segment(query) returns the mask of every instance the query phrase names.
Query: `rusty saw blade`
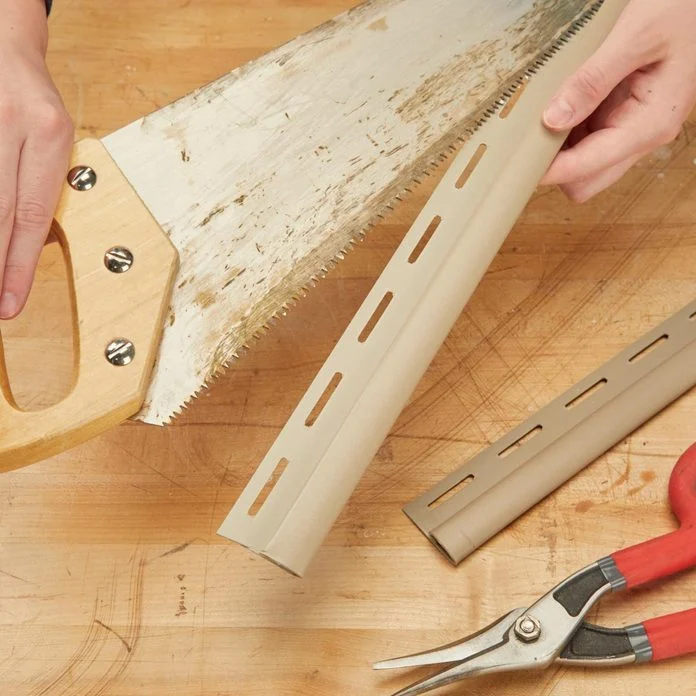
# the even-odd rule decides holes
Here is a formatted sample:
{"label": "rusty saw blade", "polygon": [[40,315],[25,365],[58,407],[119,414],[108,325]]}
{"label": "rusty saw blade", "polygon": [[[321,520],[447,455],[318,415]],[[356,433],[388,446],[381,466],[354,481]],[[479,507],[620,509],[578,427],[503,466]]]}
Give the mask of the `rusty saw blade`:
{"label": "rusty saw blade", "polygon": [[61,451],[130,417],[152,424],[166,424],[278,315],[331,266],[398,201],[414,180],[436,166],[513,96],[522,79],[560,40],[577,19],[601,3],[584,0],[466,0],[371,0],[347,12],[187,96],[101,139],[77,143],[67,186],[56,216],[57,232],[70,258],[79,351],[75,388],[64,401],[45,412],[26,414],[15,406],[0,358],[0,469],[16,467]]}

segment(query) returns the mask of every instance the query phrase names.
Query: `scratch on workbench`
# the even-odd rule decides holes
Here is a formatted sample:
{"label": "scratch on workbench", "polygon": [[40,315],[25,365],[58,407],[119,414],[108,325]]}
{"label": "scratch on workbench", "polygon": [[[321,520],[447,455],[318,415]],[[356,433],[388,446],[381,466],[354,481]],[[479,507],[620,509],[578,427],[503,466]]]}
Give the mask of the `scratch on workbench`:
{"label": "scratch on workbench", "polygon": [[[140,551],[129,558],[129,583],[121,589],[118,582],[118,568],[115,568],[111,586],[99,588],[95,596],[93,613],[85,636],[80,644],[55,677],[44,680],[31,692],[31,696],[52,696],[57,693],[79,693],[91,696],[104,696],[121,677],[129,666],[138,645],[141,631],[144,572],[146,560]],[[112,627],[117,623],[125,627],[123,634]],[[118,639],[118,643],[108,639],[109,634]]]}
{"label": "scratch on workbench", "polygon": [[630,489],[627,493],[628,497],[634,496],[643,491],[649,484],[655,480],[656,476],[655,472],[651,471],[643,471],[640,476],[643,483]]}
{"label": "scratch on workbench", "polygon": [[196,539],[191,539],[193,540],[188,541],[165,552],[157,558],[163,558],[168,556],[173,555],[182,551],[189,547]]}
{"label": "scratch on workbench", "polygon": [[132,647],[117,631],[100,620],[95,618],[94,623],[102,627],[113,634],[122,642],[126,649],[129,654],[132,650]]}
{"label": "scratch on workbench", "polygon": [[113,442],[115,446],[119,448],[122,452],[131,457],[141,464],[160,476],[171,484],[184,491],[195,498],[199,497],[194,492],[156,468],[145,459],[135,454],[123,445],[115,442],[115,439]]}
{"label": "scratch on workbench", "polygon": [[21,577],[0,569],[0,573],[9,577],[27,584],[37,584],[33,582],[22,577]]}
{"label": "scratch on workbench", "polygon": [[627,483],[629,480],[631,472],[630,449],[630,444],[629,447],[629,451],[627,454],[625,466],[624,470],[620,477],[610,485],[610,490],[614,490],[625,483]]}

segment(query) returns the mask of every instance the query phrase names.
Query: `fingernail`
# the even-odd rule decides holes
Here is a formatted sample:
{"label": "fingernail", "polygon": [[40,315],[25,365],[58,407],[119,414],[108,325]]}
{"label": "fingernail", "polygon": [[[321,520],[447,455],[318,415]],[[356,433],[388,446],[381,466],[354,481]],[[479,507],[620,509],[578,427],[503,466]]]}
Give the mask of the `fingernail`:
{"label": "fingernail", "polygon": [[10,292],[5,292],[0,299],[0,318],[4,319],[8,319],[14,316],[16,312],[18,304],[15,295]]}
{"label": "fingernail", "polygon": [[544,119],[547,125],[553,128],[562,128],[570,124],[573,118],[574,114],[573,110],[569,103],[562,97],[554,99],[544,113]]}

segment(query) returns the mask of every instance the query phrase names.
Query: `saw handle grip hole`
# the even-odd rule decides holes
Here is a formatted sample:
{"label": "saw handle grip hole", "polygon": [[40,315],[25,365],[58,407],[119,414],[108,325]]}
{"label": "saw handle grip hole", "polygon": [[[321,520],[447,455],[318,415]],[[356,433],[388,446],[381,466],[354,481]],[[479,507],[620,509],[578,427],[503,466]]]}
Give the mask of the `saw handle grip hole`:
{"label": "saw handle grip hole", "polygon": [[249,509],[248,514],[252,517],[256,516],[263,506],[278,483],[289,463],[286,458],[282,458],[277,465],[269,478]]}
{"label": "saw handle grip hole", "polygon": [[635,354],[629,359],[629,363],[635,363],[644,358],[665,343],[666,343],[669,337],[666,333],[660,337]]}
{"label": "saw handle grip hole", "polygon": [[76,376],[76,337],[72,306],[72,288],[69,256],[64,245],[64,233],[55,222],[41,255],[29,299],[23,311],[14,319],[0,323],[0,369],[7,395],[20,411],[40,411],[60,403],[72,390]]}
{"label": "saw handle grip hole", "polygon": [[456,189],[461,189],[472,175],[487,150],[487,145],[483,142],[477,148],[464,170],[458,179],[455,185]]}

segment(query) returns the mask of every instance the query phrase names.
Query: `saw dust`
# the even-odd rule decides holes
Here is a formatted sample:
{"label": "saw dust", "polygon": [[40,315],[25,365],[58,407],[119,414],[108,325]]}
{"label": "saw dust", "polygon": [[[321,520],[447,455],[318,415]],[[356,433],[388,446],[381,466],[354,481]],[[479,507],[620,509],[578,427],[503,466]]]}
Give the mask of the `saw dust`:
{"label": "saw dust", "polygon": [[[178,144],[182,162],[187,162],[191,159],[188,154],[189,149],[186,140],[186,128],[182,123],[174,122],[164,129],[164,135]],[[149,123],[148,119],[144,118],[141,127],[142,129],[147,130]]]}
{"label": "saw dust", "polygon": [[196,296],[195,301],[197,305],[204,309],[211,306],[215,303],[217,296],[215,292],[209,290],[201,292]]}
{"label": "saw dust", "polygon": [[[422,122],[426,114],[457,102],[459,108],[462,100],[476,102],[496,99],[502,91],[500,82],[479,82],[463,96],[460,88],[472,74],[485,75],[490,64],[502,54],[509,54],[511,62],[521,64],[532,62],[544,47],[550,45],[578,16],[591,3],[581,0],[559,3],[554,0],[541,0],[506,31],[505,36],[495,40],[485,40],[460,54],[443,69],[429,78],[411,95],[396,108],[396,112],[407,122],[415,121]],[[558,26],[564,27],[560,32]],[[397,96],[393,94],[390,101]]]}
{"label": "saw dust", "polygon": [[[227,206],[226,204],[219,204],[199,223],[198,227],[202,228],[209,224],[212,219],[218,215],[222,214],[226,210]],[[243,203],[243,197],[242,200]]]}
{"label": "saw dust", "polygon": [[368,25],[368,30],[375,31],[388,31],[388,26],[387,22],[386,17],[382,17]]}
{"label": "saw dust", "polygon": [[231,268],[228,278],[223,282],[221,289],[223,290],[230,286],[234,281],[245,273],[247,269],[245,268]]}
{"label": "saw dust", "polygon": [[[455,63],[451,63],[445,70],[428,78],[416,91],[396,108],[396,112],[406,122],[421,122],[426,114],[431,112],[435,103],[441,108],[462,100],[461,85],[466,76],[476,73],[484,73],[485,67],[493,55],[504,49],[504,43],[500,40],[482,42],[465,53]],[[464,98],[478,100],[487,88],[492,97],[499,93],[499,84],[487,84],[483,81],[475,85]]]}

